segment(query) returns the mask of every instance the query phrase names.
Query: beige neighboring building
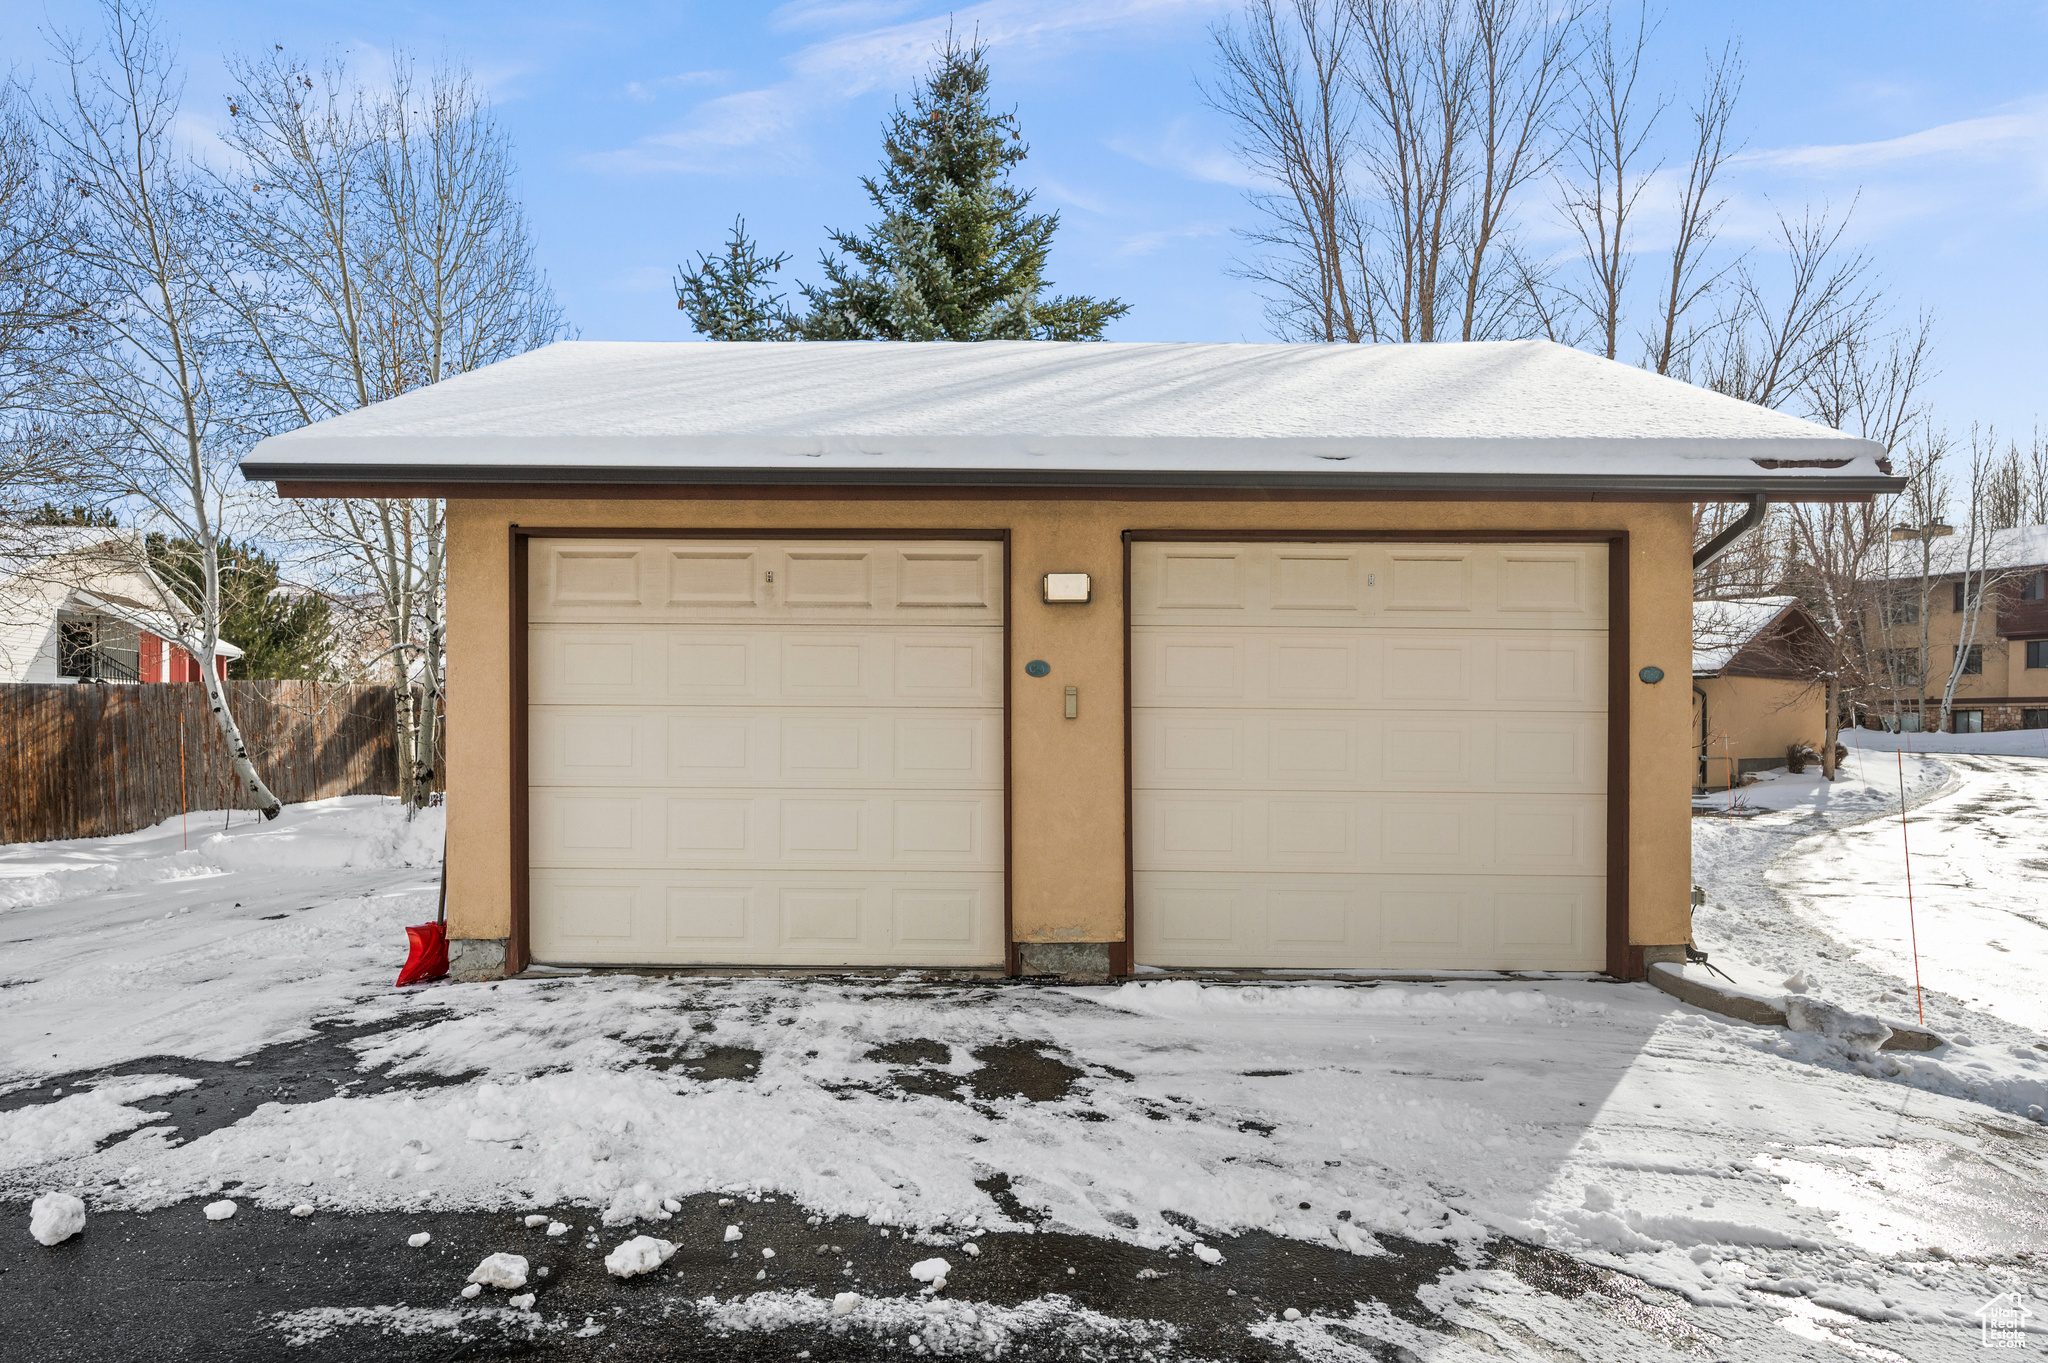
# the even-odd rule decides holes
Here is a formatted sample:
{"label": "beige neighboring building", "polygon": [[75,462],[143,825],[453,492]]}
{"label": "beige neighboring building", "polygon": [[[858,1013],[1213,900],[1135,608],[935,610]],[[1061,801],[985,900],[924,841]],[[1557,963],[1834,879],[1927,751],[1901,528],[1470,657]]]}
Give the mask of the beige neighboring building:
{"label": "beige neighboring building", "polygon": [[1099,976],[1159,968],[1602,971],[1639,978],[1646,960],[1678,959],[1689,937],[1692,504],[1701,500],[1861,500],[1900,489],[1872,443],[1558,345],[1533,341],[1452,345],[563,343],[263,442],[242,467],[287,495],[448,498],[448,914],[454,972],[470,979],[543,964],[659,967],[926,967]]}
{"label": "beige neighboring building", "polygon": [[1805,742],[1818,751],[1825,738],[1825,689],[1814,681],[1812,662],[1819,639],[1814,621],[1795,596],[1694,601],[1693,605],[1693,664],[1695,787],[1702,790],[1725,790],[1745,773],[1785,766],[1790,745]]}
{"label": "beige neighboring building", "polygon": [[[1978,613],[1971,650],[1955,692],[1950,729],[1956,733],[2048,728],[2048,525],[1990,531],[1987,544],[1976,551],[1995,581]],[[1938,727],[1940,698],[1969,621],[1962,564],[1970,543],[1966,527],[1931,541],[1931,572],[1923,579],[1920,545],[1910,541],[1891,544],[1889,579],[1893,604],[1887,613],[1873,612],[1866,625],[1885,670],[1882,688],[1897,694],[1897,710],[1909,732]],[[1918,712],[1921,584],[1929,579],[1927,713],[1924,727]],[[1869,727],[1889,726],[1896,707],[1887,702],[1858,716]],[[1972,583],[1981,580],[1979,570],[1972,568]]]}

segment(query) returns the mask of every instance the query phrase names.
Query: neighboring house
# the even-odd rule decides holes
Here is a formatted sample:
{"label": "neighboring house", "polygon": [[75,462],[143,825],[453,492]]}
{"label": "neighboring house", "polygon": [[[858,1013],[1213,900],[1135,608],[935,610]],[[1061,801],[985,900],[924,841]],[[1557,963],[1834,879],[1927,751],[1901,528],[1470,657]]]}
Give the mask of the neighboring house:
{"label": "neighboring house", "polygon": [[1155,967],[1600,970],[1639,976],[1646,961],[1679,959],[1689,938],[1692,504],[1701,500],[1856,500],[1901,489],[1872,443],[1558,345],[1535,341],[1448,345],[563,343],[263,442],[242,467],[287,495],[448,498],[449,932],[458,977],[556,964],[969,967],[1085,976]]}
{"label": "neighboring house", "polygon": [[[1978,552],[1995,582],[1981,607],[1954,699],[1950,728],[1956,733],[2048,728],[2048,525],[1992,531]],[[1918,543],[1893,543],[1889,558],[1887,605],[1874,609],[1865,624],[1885,669],[1879,684],[1895,698],[1861,714],[1864,725],[1886,728],[1896,719],[1910,733],[1939,727],[1941,695],[1962,642],[1969,614],[1962,569],[1970,538],[1966,527],[1931,541],[1926,576]],[[1928,584],[1927,716],[1919,714],[1922,584]],[[1981,579],[1977,565],[1971,565],[1971,591]]]}
{"label": "neighboring house", "polygon": [[[201,681],[200,662],[168,638],[178,632],[161,607],[170,594],[144,563],[137,532],[93,527],[8,527],[6,553],[0,556],[0,683],[124,683]],[[243,651],[224,640],[216,648],[216,674],[225,679],[227,663]]]}
{"label": "neighboring house", "polygon": [[1701,789],[1725,789],[1746,772],[1785,766],[1790,745],[1803,742],[1818,751],[1825,738],[1825,689],[1816,682],[1816,662],[1823,641],[1815,621],[1797,598],[1786,596],[1695,601],[1692,606],[1695,785]]}

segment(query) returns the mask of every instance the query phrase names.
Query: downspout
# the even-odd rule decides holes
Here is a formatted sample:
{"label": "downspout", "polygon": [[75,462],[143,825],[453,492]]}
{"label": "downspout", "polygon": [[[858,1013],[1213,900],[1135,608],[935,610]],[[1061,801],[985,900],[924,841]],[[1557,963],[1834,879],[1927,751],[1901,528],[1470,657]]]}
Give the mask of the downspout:
{"label": "downspout", "polygon": [[1704,791],[1707,785],[1708,769],[1708,744],[1710,731],[1708,715],[1708,696],[1702,687],[1695,682],[1692,688],[1693,692],[1699,699],[1701,716],[1700,727],[1699,787]]}
{"label": "downspout", "polygon": [[1692,565],[1695,572],[1705,568],[1727,552],[1742,538],[1760,525],[1769,505],[1767,496],[1759,491],[1747,495],[1748,510],[1734,523],[1694,553]]}

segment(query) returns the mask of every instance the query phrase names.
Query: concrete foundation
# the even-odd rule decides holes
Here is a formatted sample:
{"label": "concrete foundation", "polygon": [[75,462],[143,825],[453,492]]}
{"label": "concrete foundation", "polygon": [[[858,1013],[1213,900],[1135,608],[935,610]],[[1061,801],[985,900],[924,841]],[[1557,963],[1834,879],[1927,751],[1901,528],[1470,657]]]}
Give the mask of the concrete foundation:
{"label": "concrete foundation", "polygon": [[473,982],[502,979],[506,973],[507,940],[503,938],[450,938],[449,943],[449,978],[459,982]]}
{"label": "concrete foundation", "polygon": [[1026,942],[1019,945],[1021,973],[1027,975],[1055,975],[1083,982],[1105,981],[1110,978],[1110,943],[1096,942],[1036,943]]}

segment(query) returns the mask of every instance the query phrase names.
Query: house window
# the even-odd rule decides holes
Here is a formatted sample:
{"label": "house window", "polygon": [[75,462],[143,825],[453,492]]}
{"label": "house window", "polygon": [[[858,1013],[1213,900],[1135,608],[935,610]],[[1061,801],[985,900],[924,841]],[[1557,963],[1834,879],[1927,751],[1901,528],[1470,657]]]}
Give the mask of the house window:
{"label": "house window", "polygon": [[2027,601],[2040,601],[2048,598],[2048,570],[2041,570],[2030,575],[2025,579],[2020,592],[2020,599]]}
{"label": "house window", "polygon": [[1885,603],[1884,612],[1885,622],[1890,625],[1916,624],[1919,619],[1919,604],[1916,598],[1906,597],[1891,599]]}
{"label": "house window", "polygon": [[1952,711],[1952,732],[1959,734],[1979,734],[1983,732],[1983,714],[1981,710],[1972,709]]}
{"label": "house window", "polygon": [[2020,728],[2033,730],[2048,729],[2048,708],[2029,708],[2022,710]]}
{"label": "house window", "polygon": [[59,676],[71,678],[90,678],[98,676],[95,666],[95,629],[91,618],[59,616],[58,632]]}
{"label": "house window", "polygon": [[1958,648],[1957,652],[1962,655],[1961,675],[1970,676],[1981,676],[1983,672],[1983,644],[1972,644],[1966,650]]}
{"label": "house window", "polygon": [[2048,668],[2048,640],[2033,640],[2026,643],[2026,667],[2030,669]]}
{"label": "house window", "polygon": [[1907,687],[1920,685],[1921,679],[1920,655],[1916,649],[1889,650],[1884,656],[1884,666],[1890,682],[1893,686]]}
{"label": "house window", "polygon": [[92,681],[134,682],[140,680],[140,632],[134,627],[106,616],[60,613],[58,619],[58,672],[60,676]]}
{"label": "house window", "polygon": [[[1917,710],[1904,710],[1896,717],[1897,729],[1893,732],[1918,733],[1922,731],[1922,716]],[[1891,729],[1891,721],[1888,717],[1886,728]]]}

